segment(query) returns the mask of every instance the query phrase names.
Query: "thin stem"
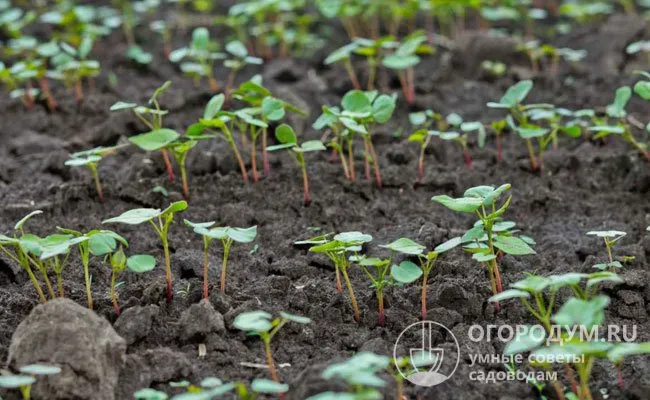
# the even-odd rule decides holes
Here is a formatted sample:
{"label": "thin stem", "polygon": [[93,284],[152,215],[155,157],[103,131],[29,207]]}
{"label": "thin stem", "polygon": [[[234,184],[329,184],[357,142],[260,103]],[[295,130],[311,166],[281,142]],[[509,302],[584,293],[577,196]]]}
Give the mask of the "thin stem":
{"label": "thin stem", "polygon": [[203,283],[203,288],[204,300],[209,298],[208,288],[209,256],[209,246],[210,240],[204,236],[204,260]]}
{"label": "thin stem", "polygon": [[367,140],[370,152],[372,159],[373,168],[374,170],[376,183],[379,189],[381,189],[383,185],[383,182],[379,166],[379,162],[375,148],[372,141],[372,138],[369,133]]}
{"label": "thin stem", "polygon": [[265,352],[268,366],[270,375],[272,379],[276,382],[280,382],[275,366],[272,355],[270,344],[270,340],[263,340],[264,344]]}
{"label": "thin stem", "polygon": [[422,320],[426,320],[428,312],[427,311],[427,291],[428,275],[428,271],[427,271],[423,273],[422,287],[421,292],[421,310]]}
{"label": "thin stem", "polygon": [[381,289],[377,291],[378,304],[379,312],[379,326],[384,327],[385,325],[385,321],[384,304],[383,289],[382,291]]}
{"label": "thin stem", "polygon": [[89,168],[91,172],[95,186],[96,190],[100,203],[104,204],[105,202],[102,185],[100,179],[98,172],[97,166],[94,164],[89,164]]}
{"label": "thin stem", "polygon": [[248,183],[248,174],[243,160],[235,142],[230,131],[225,128],[227,131],[226,136],[226,140],[230,143],[231,147],[239,165],[242,176],[243,181],[245,184]]}
{"label": "thin stem", "polygon": [[61,273],[56,273],[57,284],[59,295],[59,297],[64,298],[65,296],[65,294],[63,284],[63,278]]}
{"label": "thin stem", "polygon": [[93,308],[93,300],[91,290],[91,280],[89,270],[89,258],[88,260],[89,254],[87,253],[81,255],[82,259],[82,262],[84,270],[84,276],[86,288],[86,292],[88,304],[88,307],[91,311]]}
{"label": "thin stem", "polygon": [[338,265],[335,266],[336,282],[336,288],[337,292],[341,293],[343,292],[341,279],[340,276],[340,269],[339,269]]}
{"label": "thin stem", "polygon": [[173,169],[169,155],[167,149],[160,149],[161,152],[165,166],[168,176],[169,182],[173,182],[175,178]]}
{"label": "thin stem", "polygon": [[360,320],[360,315],[358,307],[357,302],[351,282],[347,273],[347,269],[343,268],[341,271],[342,273],[347,287],[354,313],[354,317],[355,321],[359,322]]}
{"label": "thin stem", "polygon": [[164,255],[165,261],[165,265],[167,293],[167,303],[170,304],[173,299],[172,276],[170,255],[169,244],[167,236],[167,226],[164,226],[161,230],[161,238],[163,246]]}
{"label": "thin stem", "polygon": [[222,263],[222,267],[220,285],[220,289],[222,293],[225,293],[226,282],[227,264],[228,259],[230,250],[232,243],[232,239],[228,238],[223,243],[224,250]]}
{"label": "thin stem", "polygon": [[256,183],[259,181],[259,176],[257,170],[257,165],[256,146],[257,134],[252,131],[256,128],[252,127],[251,128],[251,150],[250,154],[251,160],[251,168],[252,172],[253,182]]}
{"label": "thin stem", "polygon": [[370,176],[370,157],[371,157],[369,148],[368,141],[365,137],[364,140],[364,163],[365,179],[369,181],[371,179]]}
{"label": "thin stem", "polygon": [[47,273],[47,268],[42,263],[38,263],[33,259],[27,255],[26,254],[27,259],[38,269],[42,276],[46,285],[50,298],[53,299],[57,297],[55,293],[52,285]]}
{"label": "thin stem", "polygon": [[181,163],[179,163],[179,167],[180,169],[182,182],[183,192],[184,198],[189,201],[190,197],[189,183],[188,181],[187,170],[184,157]]}
{"label": "thin stem", "polygon": [[304,206],[307,207],[311,204],[311,198],[309,186],[308,175],[305,160],[304,162],[304,157],[301,157],[301,169],[303,178],[304,196]]}
{"label": "thin stem", "polygon": [[113,269],[112,271],[111,282],[111,297],[114,310],[117,316],[121,315],[120,314],[120,307],[118,301],[116,289],[117,270]]}
{"label": "thin stem", "polygon": [[531,170],[534,172],[538,171],[538,166],[537,162],[532,143],[530,139],[526,139],[526,144],[529,155]]}
{"label": "thin stem", "polygon": [[351,62],[349,58],[344,61],[344,66],[349,76],[354,89],[359,90],[361,90],[361,86],[358,79]]}
{"label": "thin stem", "polygon": [[348,140],[348,149],[349,167],[349,171],[350,181],[355,182],[356,178],[354,160],[353,142],[352,140]]}
{"label": "thin stem", "polygon": [[268,128],[263,128],[262,133],[262,151],[263,169],[264,175],[267,176],[270,174],[270,165],[268,157],[267,144]]}

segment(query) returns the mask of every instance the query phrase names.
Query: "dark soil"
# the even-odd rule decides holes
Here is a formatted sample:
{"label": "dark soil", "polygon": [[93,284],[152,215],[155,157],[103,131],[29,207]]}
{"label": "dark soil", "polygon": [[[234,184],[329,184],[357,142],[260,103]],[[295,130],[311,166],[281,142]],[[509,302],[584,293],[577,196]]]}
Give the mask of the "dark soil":
{"label": "dark soil", "polygon": [[[150,333],[130,343],[116,398],[125,400],[141,387],[163,388],[168,381],[216,376],[226,381],[266,377],[266,370],[241,365],[264,362],[261,343],[231,327],[235,315],[247,310],[287,311],[314,319],[310,326],[287,325],[273,343],[281,378],[292,386],[288,399],[302,399],[330,387],[317,379],[323,366],[363,350],[389,354],[401,330],[419,320],[419,284],[387,291],[386,299],[387,327],[377,327],[376,299],[360,269],[351,271],[363,319],[355,324],[347,296],[336,293],[333,269],[326,260],[292,244],[320,232],[359,230],[375,237],[366,252],[382,254],[377,246],[405,235],[431,248],[468,228],[474,220],[455,214],[429,200],[436,194],[460,195],[466,188],[481,184],[512,183],[513,202],[506,218],[516,221],[522,231],[536,239],[538,256],[503,258],[504,287],[530,272],[548,274],[569,271],[591,271],[591,265],[605,256],[601,242],[584,234],[590,229],[617,229],[629,233],[615,252],[637,257],[621,272],[626,284],[605,291],[612,298],[607,321],[638,326],[638,340],[650,340],[648,267],[650,236],[644,229],[650,224],[650,165],[617,139],[604,143],[562,140],[559,149],[547,153],[542,174],[530,172],[523,142],[510,134],[504,138],[504,161],[497,163],[493,140],[482,151],[472,144],[473,169],[468,171],[455,144],[433,144],[427,156],[424,185],[414,191],[418,147],[406,141],[409,111],[426,108],[488,122],[499,113],[488,112],[485,103],[499,98],[510,84],[531,74],[525,62],[504,41],[480,34],[458,40],[455,51],[441,51],[417,68],[417,103],[409,108],[401,100],[392,122],[377,129],[376,144],[384,179],[382,191],[363,178],[355,183],[344,181],[340,167],[324,153],[308,157],[313,203],[309,208],[302,207],[302,183],[297,168],[287,156],[272,154],[272,173],[257,184],[242,185],[240,174],[225,142],[207,141],[192,151],[189,162],[191,205],[171,229],[175,298],[170,307],[165,303],[163,267],[143,276],[124,272],[118,294],[123,312],[134,306],[158,305],[153,317],[143,318],[131,329]],[[165,124],[180,131],[198,118],[211,95],[205,85],[197,88],[161,55],[162,49],[153,37],[142,37],[144,47],[158,55],[150,67],[138,69],[124,58],[125,44],[119,31],[97,45],[94,53],[104,68],[95,90],[79,108],[72,94],[60,88],[53,90],[61,108],[51,115],[41,103],[29,113],[6,96],[0,97],[0,232],[10,232],[15,221],[36,208],[46,212],[30,222],[27,229],[43,236],[59,226],[85,231],[100,226],[102,220],[136,207],[164,208],[170,201],[181,199],[180,184],[167,182],[160,156],[130,149],[106,160],[100,167],[108,202],[99,205],[87,171],[63,166],[69,152],[124,142],[126,137],[144,130],[130,113],[109,113],[110,104],[118,100],[144,102],[154,88],[167,79],[174,83],[162,102],[171,112]],[[491,295],[486,273],[465,254],[458,251],[445,254],[431,276],[428,291],[430,318],[449,326],[458,337],[464,357],[453,379],[429,390],[408,386],[408,393],[428,399],[536,399],[533,389],[523,381],[486,384],[467,380],[470,370],[504,370],[498,364],[469,367],[469,353],[500,354],[503,343],[470,343],[466,331],[471,324],[515,324],[527,320],[522,306],[506,302],[498,313],[485,300]],[[625,44],[644,36],[645,24],[632,17],[613,16],[609,22],[585,28],[560,40],[562,45],[589,50],[590,57],[579,66],[564,66],[557,81],[542,73],[536,77],[531,100],[546,101],[572,109],[608,105],[617,86],[634,82],[626,73],[636,61],[624,57]],[[179,321],[185,309],[201,300],[201,240],[181,223],[181,218],[242,227],[258,225],[258,237],[254,246],[235,246],[230,258],[227,292],[221,296],[217,285],[221,255],[216,244],[211,251],[211,303],[225,318],[226,332],[201,338],[183,336]],[[241,74],[240,82],[258,72],[276,95],[311,111],[309,119],[291,121],[304,138],[321,137],[309,127],[323,104],[337,104],[350,87],[342,69],[322,67],[323,51],[308,61],[276,60]],[[0,358],[5,359],[13,330],[39,301],[26,275],[6,259],[0,257]],[[615,369],[607,364],[596,365],[592,387],[595,398],[645,399],[650,388],[650,368],[646,357],[632,358],[623,366],[624,390],[617,387]],[[108,293],[110,269],[95,260],[92,265],[95,311],[112,322],[116,320]],[[129,239],[131,253],[151,253],[162,263],[162,249],[151,228],[112,227]],[[82,267],[75,257],[65,273],[66,295],[85,305]],[[495,81],[483,80],[475,67],[485,58],[501,58],[512,66],[507,76]],[[630,110],[640,121],[647,121],[647,106],[634,99]],[[117,88],[108,85],[108,70],[120,79]],[[157,184],[168,189],[169,197],[151,191]],[[198,358],[198,343],[205,343],[208,355]],[[384,79],[390,90],[399,91],[398,82]],[[185,42],[178,36],[175,46]]]}

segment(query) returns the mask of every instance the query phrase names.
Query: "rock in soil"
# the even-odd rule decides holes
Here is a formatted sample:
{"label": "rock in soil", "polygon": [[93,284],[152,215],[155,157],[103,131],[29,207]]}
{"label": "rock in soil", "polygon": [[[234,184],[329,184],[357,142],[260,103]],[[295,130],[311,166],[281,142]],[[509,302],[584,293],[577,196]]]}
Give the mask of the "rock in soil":
{"label": "rock in soil", "polygon": [[191,305],[188,309],[184,311],[180,318],[180,339],[185,342],[197,339],[200,340],[212,333],[221,332],[225,331],[224,317],[219,312],[215,310],[211,303],[203,299],[200,303]]}
{"label": "rock in soil", "polygon": [[35,363],[47,363],[60,366],[63,370],[60,374],[37,380],[32,389],[32,399],[63,400],[76,399],[113,400],[120,370],[124,361],[127,342],[117,334],[108,321],[89,310],[68,299],[57,299],[36,307],[18,327],[12,336],[7,365],[16,370],[23,366]]}
{"label": "rock in soil", "polygon": [[114,327],[121,337],[125,339],[128,345],[132,345],[139,340],[147,337],[151,330],[154,319],[158,317],[160,313],[159,307],[155,305],[149,305],[145,307],[137,306],[126,309],[115,322]]}

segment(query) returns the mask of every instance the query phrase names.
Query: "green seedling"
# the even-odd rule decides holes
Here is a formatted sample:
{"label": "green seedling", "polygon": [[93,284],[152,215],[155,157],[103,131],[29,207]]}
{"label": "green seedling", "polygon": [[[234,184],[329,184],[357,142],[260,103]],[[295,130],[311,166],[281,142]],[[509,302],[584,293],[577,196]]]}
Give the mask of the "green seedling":
{"label": "green seedling", "polygon": [[289,322],[295,322],[301,324],[307,324],[311,323],[311,319],[305,317],[293,315],[285,312],[281,312],[279,317],[275,318],[270,314],[264,311],[253,311],[240,314],[236,317],[233,323],[234,327],[245,332],[249,335],[259,336],[263,343],[270,376],[275,382],[280,383],[271,351],[271,341],[285,324]]}
{"label": "green seedling", "polygon": [[382,62],[385,53],[390,50],[395,48],[397,44],[395,36],[387,35],[374,40],[363,38],[356,38],[353,40],[357,43],[358,47],[353,50],[355,54],[365,57],[368,70],[367,90],[374,90],[378,69]]}
{"label": "green seedling", "polygon": [[481,63],[481,70],[485,72],[489,77],[494,78],[501,78],[507,73],[508,69],[507,65],[501,62],[488,60],[486,60]]}
{"label": "green seedling", "polygon": [[126,57],[131,60],[140,65],[149,65],[153,60],[153,55],[144,50],[143,48],[138,45],[128,46],[126,53]]}
{"label": "green seedling", "polygon": [[[34,216],[44,213],[40,210],[36,210],[28,214],[15,224],[14,228],[15,234],[11,237],[0,234],[0,251],[23,268],[27,273],[42,303],[46,303],[47,299],[38,280],[32,270],[32,266],[36,266],[42,274],[43,271],[32,257],[30,251],[32,242],[31,238],[35,235],[26,235],[23,228],[26,222]],[[55,297],[46,273],[43,276],[44,281],[48,284],[49,292],[52,298]]]}
{"label": "green seedling", "polygon": [[0,31],[6,34],[10,38],[17,38],[23,35],[22,30],[29,25],[37,19],[37,12],[33,10],[25,11],[17,7],[13,7],[12,2],[6,1],[0,9]]}
{"label": "green seedling", "polygon": [[[464,249],[472,254],[472,258],[481,264],[487,267],[493,295],[503,292],[498,260],[499,254],[522,255],[537,254],[530,246],[534,241],[526,236],[516,237],[515,222],[503,220],[501,216],[506,212],[513,196],[508,197],[499,207],[497,203],[502,194],[511,189],[511,184],[505,184],[496,188],[492,186],[480,186],[467,189],[462,198],[454,198],[444,195],[434,196],[432,200],[454,211],[475,214],[480,218],[462,237],[455,237],[437,247],[439,252],[441,248],[447,250],[463,244]],[[499,305],[495,302],[495,307],[499,310]]]}
{"label": "green seedling", "polygon": [[149,255],[135,255],[127,258],[121,246],[118,250],[107,254],[109,259],[112,273],[111,274],[110,294],[115,313],[118,317],[121,313],[118,300],[117,289],[118,284],[117,279],[120,273],[124,271],[127,267],[132,271],[138,273],[142,273],[150,271],[154,269],[156,265],[156,261],[154,257]]}
{"label": "green seedling", "polygon": [[194,232],[202,236],[203,240],[204,264],[203,287],[204,299],[209,299],[208,286],[209,256],[209,247],[213,239],[217,239],[221,241],[223,249],[222,268],[221,272],[220,291],[225,294],[227,265],[230,250],[234,242],[241,243],[249,243],[256,239],[257,233],[257,226],[246,228],[216,227],[212,227],[216,222],[194,223],[188,220],[184,220],[185,225],[193,229]]}
{"label": "green seedling", "polygon": [[82,83],[84,79],[91,81],[91,87],[94,86],[94,79],[101,71],[100,63],[96,60],[91,60],[87,59],[95,42],[89,37],[84,37],[78,47],[76,48],[64,42],[60,43],[60,51],[51,57],[50,61],[56,69],[48,75],[51,77],[63,81],[66,86],[73,89],[77,103],[81,103],[84,98]]}
{"label": "green seedling", "polygon": [[16,375],[11,374],[7,375],[0,375],[0,387],[7,389],[18,389],[21,394],[21,398],[24,400],[31,400],[31,389],[32,385],[36,382],[36,378],[32,376],[26,375]]}
{"label": "green seedling", "polygon": [[188,130],[195,131],[197,135],[206,132],[214,137],[222,137],[230,146],[238,163],[244,184],[248,183],[248,173],[244,162],[235,140],[232,127],[236,117],[234,113],[223,111],[222,108],[227,97],[223,94],[219,94],[212,97],[206,106],[203,116],[198,123],[193,124]]}
{"label": "green seedling", "polygon": [[116,251],[118,242],[123,246],[128,247],[128,242],[123,237],[111,231],[105,230],[93,230],[85,234],[70,229],[58,228],[60,232],[67,235],[71,235],[77,238],[86,238],[89,240],[84,240],[77,243],[81,261],[84,271],[84,276],[88,306],[89,309],[93,310],[93,301],[91,289],[90,256],[100,257],[104,257]]}
{"label": "green seedling", "polygon": [[[624,237],[626,236],[626,232],[618,231],[611,230],[609,231],[593,231],[587,232],[587,235],[594,236],[598,237],[603,239],[605,245],[608,258],[608,262],[604,263],[600,263],[593,266],[593,267],[602,271],[608,270],[613,272],[619,269],[623,268],[623,264],[619,261],[614,259],[612,255],[612,247],[617,243]],[[625,260],[629,259],[629,257],[624,257]]]}
{"label": "green seedling", "polygon": [[73,153],[70,159],[65,161],[65,165],[71,167],[86,167],[91,173],[95,186],[100,203],[104,204],[105,200],[101,182],[98,171],[99,165],[104,157],[110,155],[114,154],[125,145],[119,145],[121,146],[105,147],[99,147],[89,150]]}
{"label": "green seedling", "polygon": [[225,67],[231,70],[228,78],[227,85],[225,89],[226,97],[229,98],[234,84],[236,76],[240,70],[244,68],[247,65],[259,65],[264,62],[261,58],[250,56],[247,48],[242,42],[235,40],[226,44],[225,49],[229,56],[224,62]]}
{"label": "green seedling", "polygon": [[170,253],[168,236],[169,228],[173,221],[175,214],[184,211],[188,205],[186,201],[180,201],[169,204],[171,205],[164,210],[158,209],[142,208],[130,210],[116,217],[105,220],[101,223],[123,223],[129,225],[138,225],[146,222],[150,223],[162,242],[165,261],[165,268],[167,288],[167,302],[170,304],[173,298],[172,277]]}
{"label": "green seedling", "polygon": [[63,273],[65,268],[69,263],[70,249],[74,246],[89,240],[89,238],[85,236],[76,237],[70,234],[53,234],[38,240],[31,251],[38,256],[43,271],[52,270],[56,278],[58,291],[58,296],[62,298],[65,297],[63,282]]}
{"label": "green seedling", "polygon": [[202,78],[207,79],[211,90],[215,92],[219,91],[219,85],[214,76],[214,64],[216,60],[226,58],[225,54],[218,51],[220,47],[218,43],[210,39],[209,31],[205,27],[195,28],[192,34],[192,39],[190,45],[173,51],[169,56],[169,60],[175,63],[178,63],[184,60],[189,60],[180,64],[180,68],[184,74],[193,78],[196,86],[198,87]]}
{"label": "green seedling", "polygon": [[172,52],[171,47],[171,29],[168,23],[163,20],[155,20],[150,23],[149,26],[152,31],[160,35],[160,37],[163,43],[163,53],[165,58],[168,60]]}
{"label": "green seedling", "polygon": [[262,149],[263,171],[265,176],[270,175],[270,164],[268,158],[267,144],[268,136],[268,125],[272,122],[280,121],[286,116],[287,112],[292,112],[306,117],[306,112],[291,104],[285,101],[272,96],[271,91],[263,86],[261,81],[261,77],[257,76],[239,86],[237,90],[233,92],[233,97],[247,103],[252,110],[260,110],[258,116],[263,124],[257,123],[256,118],[252,118],[255,123],[248,123],[245,117],[243,122],[248,125],[251,133],[251,161],[254,181],[257,181],[256,154],[256,148],[255,143],[261,127],[262,137]]}
{"label": "green seedling", "polygon": [[433,53],[433,48],[424,42],[428,41],[425,33],[421,31],[417,31],[406,37],[399,45],[393,53],[384,57],[382,63],[384,67],[396,71],[402,88],[406,103],[411,104],[415,101],[416,93],[415,94],[414,69],[421,60],[420,55]]}
{"label": "green seedling", "polygon": [[324,62],[327,66],[336,63],[342,63],[346,71],[355,90],[361,90],[361,86],[357,75],[355,71],[351,61],[351,57],[355,51],[360,47],[360,43],[355,41],[354,41],[338,49],[333,52],[326,58]]}
{"label": "green seedling", "polygon": [[418,129],[408,137],[408,141],[418,143],[420,147],[418,162],[418,177],[415,184],[416,188],[422,184],[424,177],[424,157],[427,148],[433,135],[429,135],[429,128],[434,125],[438,130],[442,130],[446,129],[446,120],[443,119],[441,114],[435,112],[429,109],[426,110],[409,114],[409,122]]}
{"label": "green seedling", "polygon": [[650,41],[644,40],[640,40],[642,41],[637,41],[630,44],[626,47],[626,53],[629,55],[635,55],[639,53],[645,53],[647,63],[650,58]]}
{"label": "green seedling", "polygon": [[[591,138],[595,140],[614,135],[620,136],[637,150],[650,162],[650,151],[647,144],[643,143],[636,139],[632,133],[630,125],[628,122],[633,120],[628,116],[626,109],[632,95],[632,89],[626,85],[616,90],[614,101],[606,107],[606,113],[607,117],[616,121],[615,125],[606,123],[590,127],[588,130],[596,134]],[[634,87],[636,92],[641,97],[645,99],[650,99],[650,92],[646,92],[647,89],[644,84],[638,85]],[[650,74],[644,76],[650,79]],[[640,125],[641,128],[648,128]]]}
{"label": "green seedling", "polygon": [[[411,255],[418,254],[423,251],[423,247],[407,238],[401,238],[389,244],[379,246],[392,250],[389,259],[372,258],[356,255],[351,257],[351,261],[355,262],[360,266],[371,281],[371,286],[375,289],[378,301],[379,321],[379,326],[385,327],[384,298],[384,288],[390,286],[399,286],[411,283],[418,279],[422,276],[423,272],[418,266],[409,261],[403,261],[398,265],[393,263],[393,259],[396,252]],[[374,273],[369,270],[370,267],[374,267]]]}
{"label": "green seedling", "polygon": [[358,232],[344,232],[333,236],[329,234],[319,236],[302,241],[294,242],[298,245],[311,245],[309,251],[326,255],[334,265],[336,274],[336,288],[339,293],[343,292],[340,276],[342,274],[345,281],[353,310],[355,319],[358,323],[361,319],[355,294],[350,280],[348,274],[348,269],[352,263],[349,254],[358,256],[362,248],[363,244],[372,241],[372,236]]}
{"label": "green seedling", "polygon": [[158,98],[171,86],[171,81],[167,81],[154,91],[148,102],[153,108],[132,103],[127,103],[119,101],[110,107],[110,111],[132,110],[135,115],[149,130],[149,132],[142,134],[130,137],[129,140],[136,145],[146,151],[151,151],[160,150],[164,161],[169,180],[174,182],[174,173],[169,154],[166,147],[179,138],[179,134],[171,129],[163,128],[163,116],[167,115],[169,111],[161,109]]}
{"label": "green seedling", "polygon": [[[197,386],[186,381],[172,383],[169,385],[176,389],[180,388],[185,389],[183,393],[178,394],[171,398],[173,400],[207,400],[215,398],[219,398],[230,393],[240,400],[254,400],[271,396],[275,396],[282,398],[289,388],[288,384],[282,384],[269,379],[259,378],[254,379],[251,383],[250,388],[244,382],[236,382],[224,383],[219,378],[213,377],[204,378]],[[136,391],[134,394],[135,400],[166,400],[169,398],[166,393],[147,388]]]}
{"label": "green seedling", "polygon": [[303,176],[304,198],[304,204],[307,208],[311,203],[311,197],[309,187],[308,173],[304,155],[307,152],[322,151],[327,149],[320,140],[311,140],[298,144],[297,136],[294,130],[289,125],[283,124],[276,128],[275,134],[276,138],[280,144],[268,147],[268,151],[285,150],[289,150],[289,153],[300,168]]}
{"label": "green seedling", "polygon": [[386,381],[380,376],[389,366],[391,360],[388,357],[368,352],[359,352],[350,358],[342,362],[329,365],[322,373],[322,377],[327,380],[339,379],[346,383],[351,393],[325,392],[308,398],[308,400],[330,400],[341,399],[350,400],[373,399],[383,398],[380,391],[387,385]]}

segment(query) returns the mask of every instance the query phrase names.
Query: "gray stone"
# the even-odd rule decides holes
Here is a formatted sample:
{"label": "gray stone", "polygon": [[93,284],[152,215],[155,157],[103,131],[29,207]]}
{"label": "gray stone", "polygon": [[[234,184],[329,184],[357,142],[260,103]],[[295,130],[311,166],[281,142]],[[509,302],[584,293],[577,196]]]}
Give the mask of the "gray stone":
{"label": "gray stone", "polygon": [[197,304],[194,304],[184,311],[179,320],[180,330],[180,338],[184,341],[191,341],[197,339],[203,339],[211,333],[221,332],[225,331],[224,317],[219,312],[215,310],[211,303],[205,300],[203,300]]}
{"label": "gray stone", "polygon": [[37,362],[51,363],[63,368],[60,374],[37,380],[32,389],[32,398],[53,400],[78,399],[109,400],[115,399],[115,391],[120,370],[124,362],[126,343],[115,331],[107,320],[68,299],[57,299],[35,307],[25,320],[21,322],[13,335],[9,350],[8,365],[14,369]]}
{"label": "gray stone", "polygon": [[149,305],[145,307],[137,306],[129,308],[123,311],[115,323],[114,326],[119,335],[125,339],[128,345],[131,345],[141,339],[146,337],[150,333],[153,321],[159,315],[160,311],[159,307],[155,305]]}

